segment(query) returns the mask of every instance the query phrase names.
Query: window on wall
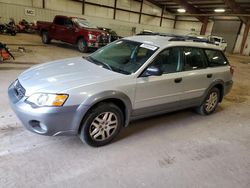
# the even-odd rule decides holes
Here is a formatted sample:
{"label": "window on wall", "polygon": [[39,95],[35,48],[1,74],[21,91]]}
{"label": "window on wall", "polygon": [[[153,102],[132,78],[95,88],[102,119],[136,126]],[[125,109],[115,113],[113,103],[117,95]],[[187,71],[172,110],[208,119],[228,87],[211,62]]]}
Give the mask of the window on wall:
{"label": "window on wall", "polygon": [[154,61],[151,65],[154,66],[158,67],[162,72],[166,74],[167,73],[172,73],[181,71],[182,66],[181,65],[181,49],[178,47],[172,47],[174,48],[169,48],[164,50],[158,54]]}
{"label": "window on wall", "polygon": [[184,63],[184,67],[183,69],[187,71],[190,70],[201,69],[206,67],[206,58],[204,53],[203,50],[198,48],[184,47],[183,52]]}
{"label": "window on wall", "polygon": [[214,66],[221,66],[226,65],[228,64],[224,56],[221,51],[209,49],[207,50],[205,50],[205,54],[206,54],[208,60],[209,66],[213,67]]}

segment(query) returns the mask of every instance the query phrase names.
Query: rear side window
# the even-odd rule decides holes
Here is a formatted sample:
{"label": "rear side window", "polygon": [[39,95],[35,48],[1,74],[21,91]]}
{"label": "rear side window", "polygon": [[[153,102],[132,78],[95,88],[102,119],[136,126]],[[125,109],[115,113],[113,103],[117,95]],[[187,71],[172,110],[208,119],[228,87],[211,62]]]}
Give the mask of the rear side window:
{"label": "rear side window", "polygon": [[207,57],[208,61],[210,67],[219,66],[227,65],[228,64],[224,56],[221,51],[216,50],[212,50],[208,49],[204,51],[206,52],[205,53]]}
{"label": "rear side window", "polygon": [[56,16],[55,21],[54,23],[58,25],[64,25],[64,18],[58,17],[57,18]]}
{"label": "rear side window", "polygon": [[190,70],[201,69],[206,67],[206,58],[202,49],[196,48],[185,47],[183,51],[184,63],[184,70],[186,71]]}

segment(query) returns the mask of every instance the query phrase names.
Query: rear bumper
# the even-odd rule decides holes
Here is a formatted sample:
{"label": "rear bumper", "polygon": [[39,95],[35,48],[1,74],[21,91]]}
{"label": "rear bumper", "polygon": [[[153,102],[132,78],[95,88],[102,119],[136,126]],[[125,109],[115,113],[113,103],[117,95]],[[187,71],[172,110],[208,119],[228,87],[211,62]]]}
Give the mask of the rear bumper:
{"label": "rear bumper", "polygon": [[225,81],[224,88],[224,95],[227,95],[231,90],[233,85],[233,81],[231,80],[226,82]]}

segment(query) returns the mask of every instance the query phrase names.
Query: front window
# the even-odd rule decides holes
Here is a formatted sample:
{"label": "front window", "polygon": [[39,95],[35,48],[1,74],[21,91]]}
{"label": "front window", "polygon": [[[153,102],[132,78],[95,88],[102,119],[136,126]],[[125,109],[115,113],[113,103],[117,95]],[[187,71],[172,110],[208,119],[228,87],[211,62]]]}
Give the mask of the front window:
{"label": "front window", "polygon": [[72,19],[73,21],[74,22],[81,27],[88,28],[97,28],[97,26],[91,23],[85,19],[79,18],[74,18]]}
{"label": "front window", "polygon": [[159,48],[152,45],[145,44],[138,42],[126,40],[119,40],[119,41],[112,43],[109,45],[99,50],[87,57],[87,59],[91,62],[95,63],[113,71],[118,72],[124,74],[131,74],[137,71],[153,54],[153,53]]}

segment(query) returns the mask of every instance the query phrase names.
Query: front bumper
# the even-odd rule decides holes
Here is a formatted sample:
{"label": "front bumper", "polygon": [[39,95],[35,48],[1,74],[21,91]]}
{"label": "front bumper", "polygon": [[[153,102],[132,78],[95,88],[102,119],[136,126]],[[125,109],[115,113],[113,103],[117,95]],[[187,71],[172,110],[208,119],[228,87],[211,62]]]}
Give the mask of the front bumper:
{"label": "front bumper", "polygon": [[76,135],[78,132],[78,127],[80,126],[75,124],[81,121],[76,120],[77,111],[78,109],[78,105],[76,106],[49,107],[43,107],[35,108],[24,101],[28,98],[24,96],[22,99],[17,99],[16,92],[13,84],[9,87],[8,92],[9,98],[12,109],[25,127],[32,132],[43,135],[53,136],[58,135]]}
{"label": "front bumper", "polygon": [[109,43],[105,43],[91,42],[87,42],[87,46],[90,48],[99,48],[104,46],[108,44]]}

